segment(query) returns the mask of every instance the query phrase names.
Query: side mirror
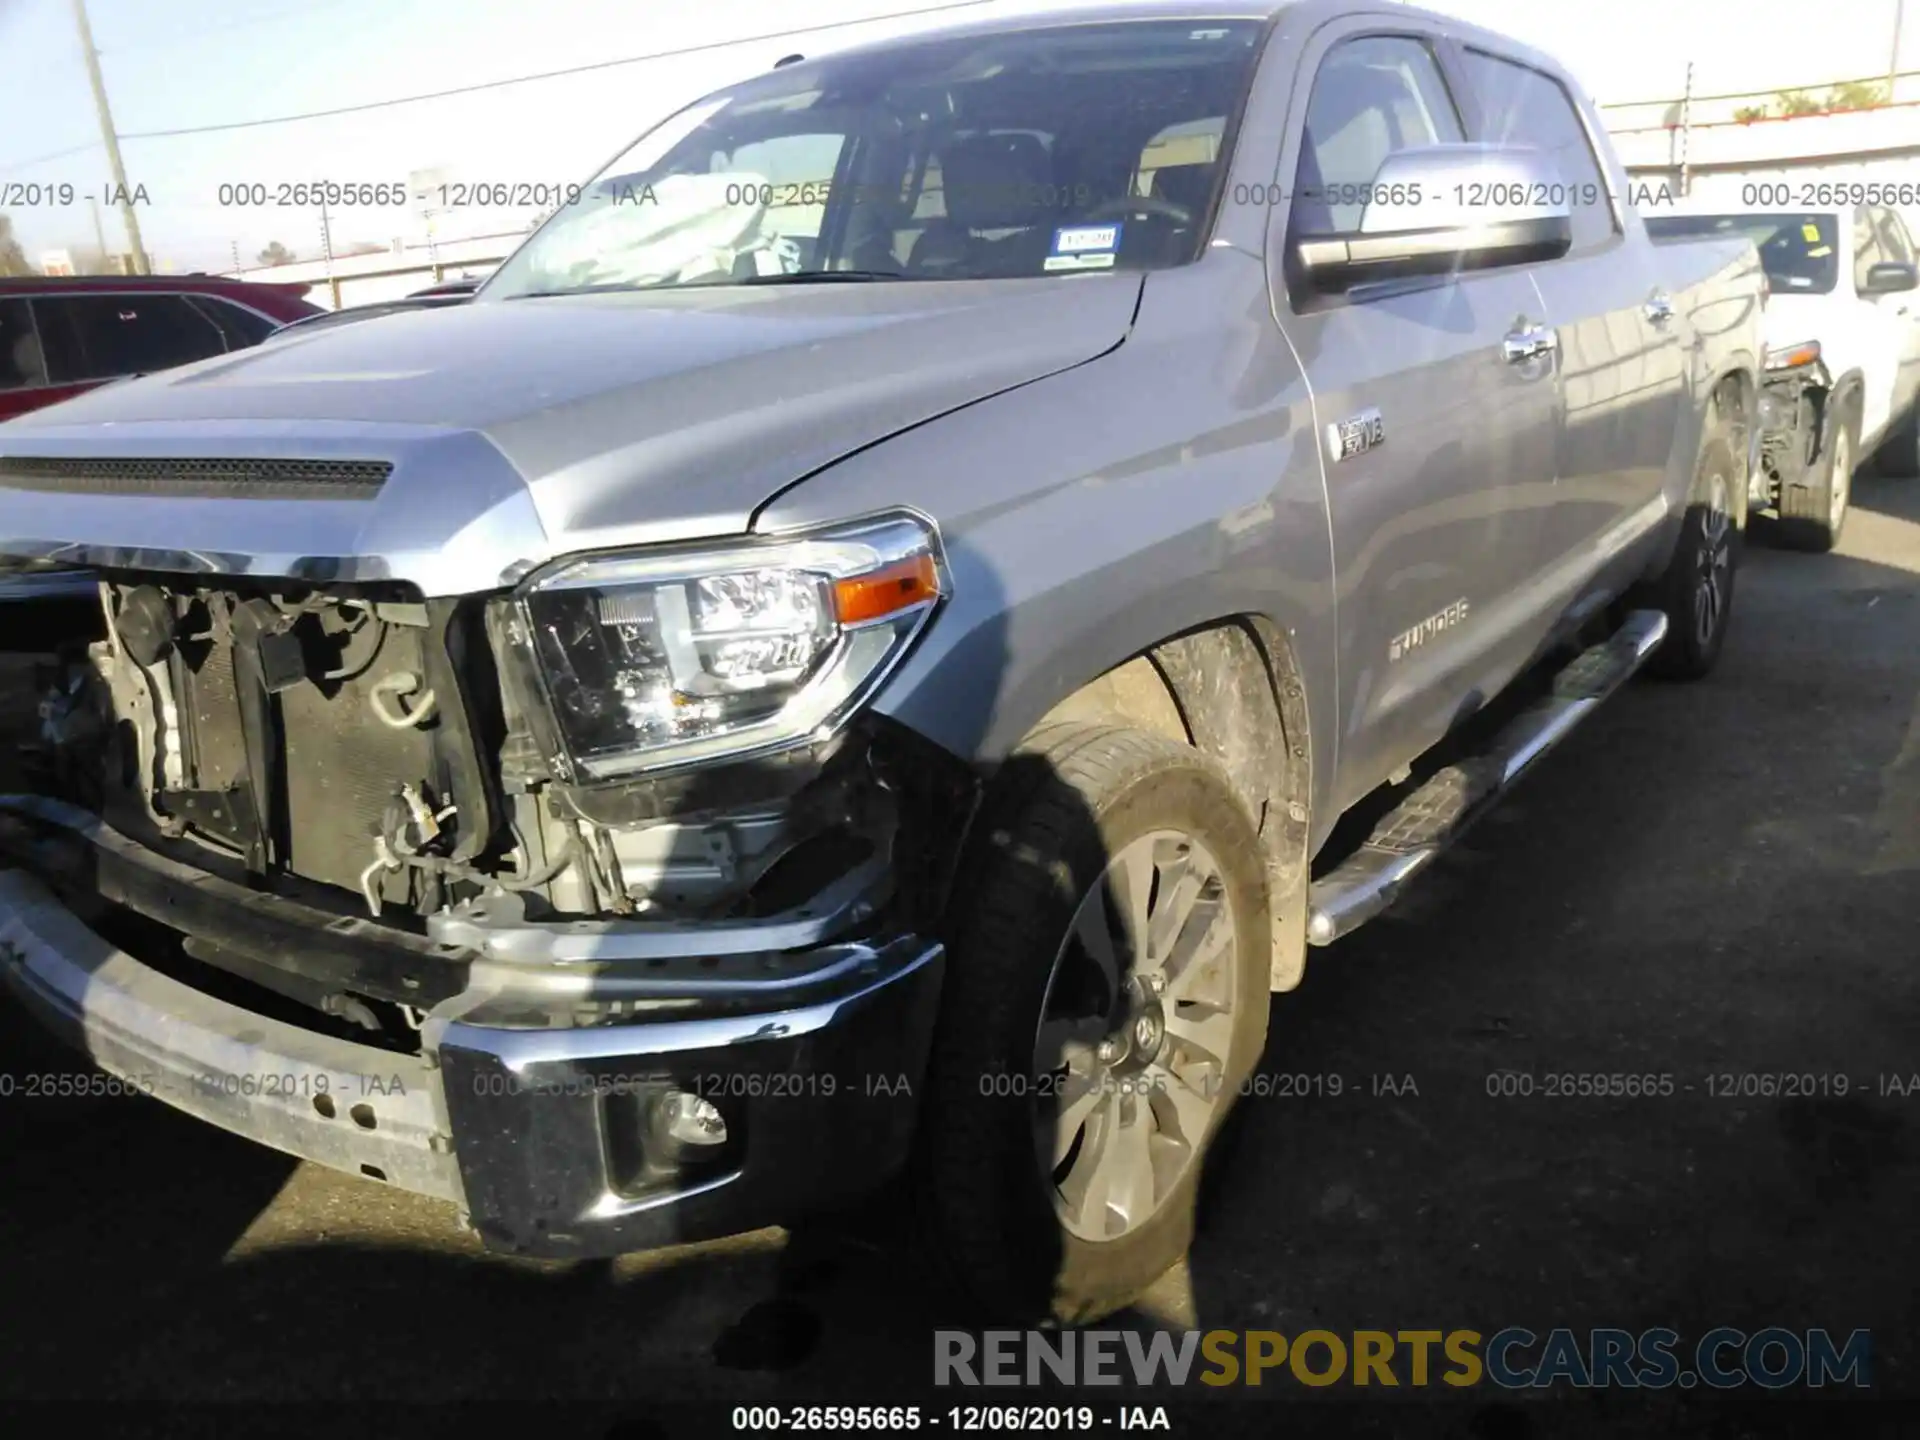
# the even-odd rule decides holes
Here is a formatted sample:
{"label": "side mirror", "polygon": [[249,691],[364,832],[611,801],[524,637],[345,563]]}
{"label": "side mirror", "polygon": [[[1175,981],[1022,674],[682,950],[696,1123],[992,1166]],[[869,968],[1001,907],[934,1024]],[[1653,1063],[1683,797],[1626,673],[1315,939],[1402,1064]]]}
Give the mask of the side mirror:
{"label": "side mirror", "polygon": [[1920,288],[1920,267],[1907,262],[1879,262],[1870,266],[1859,293],[1863,295],[1878,295],[1904,292]]}
{"label": "side mirror", "polygon": [[1474,144],[1442,144],[1406,149],[1388,156],[1369,185],[1327,186],[1321,193],[1299,196],[1321,210],[1361,203],[1357,229],[1296,234],[1293,257],[1298,271],[1315,290],[1333,292],[1375,281],[1446,274],[1559,258],[1571,247],[1571,208],[1576,199],[1604,202],[1605,196],[1580,196],[1582,188],[1562,181],[1549,154],[1532,148]]}

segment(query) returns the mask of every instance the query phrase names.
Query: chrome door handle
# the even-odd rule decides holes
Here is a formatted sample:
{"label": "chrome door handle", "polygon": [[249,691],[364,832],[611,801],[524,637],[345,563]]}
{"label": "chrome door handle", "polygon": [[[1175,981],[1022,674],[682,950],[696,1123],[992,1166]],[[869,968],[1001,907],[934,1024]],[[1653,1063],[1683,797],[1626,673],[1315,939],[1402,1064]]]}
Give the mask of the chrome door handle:
{"label": "chrome door handle", "polygon": [[1663,292],[1655,292],[1644,305],[1643,312],[1648,322],[1656,326],[1663,326],[1671,320],[1674,312],[1671,298]]}
{"label": "chrome door handle", "polygon": [[1502,349],[1505,360],[1510,363],[1521,363],[1556,351],[1558,347],[1557,331],[1547,326],[1531,326],[1515,330],[1504,337]]}

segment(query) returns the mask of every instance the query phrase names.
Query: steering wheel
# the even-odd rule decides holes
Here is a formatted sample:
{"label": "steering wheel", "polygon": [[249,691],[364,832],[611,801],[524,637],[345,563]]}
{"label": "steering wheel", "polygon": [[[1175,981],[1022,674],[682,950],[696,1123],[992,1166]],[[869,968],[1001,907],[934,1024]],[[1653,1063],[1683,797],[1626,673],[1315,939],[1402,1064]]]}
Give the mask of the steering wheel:
{"label": "steering wheel", "polygon": [[1082,217],[1084,223],[1139,214],[1163,216],[1179,224],[1191,224],[1194,218],[1192,208],[1161,196],[1149,195],[1128,195],[1103,202],[1095,206]]}

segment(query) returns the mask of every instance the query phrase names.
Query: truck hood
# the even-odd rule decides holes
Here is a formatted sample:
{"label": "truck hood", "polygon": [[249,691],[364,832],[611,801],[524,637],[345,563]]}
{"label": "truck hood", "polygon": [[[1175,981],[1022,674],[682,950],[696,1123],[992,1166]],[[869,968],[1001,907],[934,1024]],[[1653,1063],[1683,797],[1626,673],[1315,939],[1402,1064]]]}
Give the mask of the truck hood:
{"label": "truck hood", "polygon": [[[1097,357],[1123,340],[1138,302],[1139,276],[1111,274],[1009,281],[822,284],[617,293],[473,303],[273,338],[255,349],[108,387],[0,426],[0,568],[23,561],[335,580],[403,579],[433,596],[496,589],[562,553],[745,532],[768,499],[837,459],[939,415]],[[307,462],[360,462],[351,486]]]}

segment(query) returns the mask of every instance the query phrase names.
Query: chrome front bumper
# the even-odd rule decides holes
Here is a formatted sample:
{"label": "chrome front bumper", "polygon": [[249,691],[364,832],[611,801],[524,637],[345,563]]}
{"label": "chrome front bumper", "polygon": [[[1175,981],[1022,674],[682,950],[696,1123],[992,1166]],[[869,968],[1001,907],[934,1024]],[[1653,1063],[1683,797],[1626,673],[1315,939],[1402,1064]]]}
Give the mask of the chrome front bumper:
{"label": "chrome front bumper", "polygon": [[[0,970],[37,1017],[131,1087],[241,1136],[306,1159],[460,1205],[490,1247],[515,1253],[578,1257],[609,1255],[776,1224],[868,1191],[900,1167],[910,1145],[945,956],[938,943],[912,936],[777,954],[720,953],[700,968],[720,986],[674,999],[650,979],[688,965],[686,933],[674,935],[672,956],[535,967],[530,984],[507,984],[499,961],[475,954],[462,989],[426,1010],[417,1056],[357,1043],[258,1013],[170,976],[94,932],[34,874],[0,868]],[[183,931],[225,908],[294,924],[299,906],[174,873],[188,868],[141,850],[96,824],[95,856],[130,848],[182,895]],[[652,1120],[674,1091],[707,1099],[725,1120],[726,1142],[708,1147],[669,1143]],[[631,936],[618,949],[646,949]]]}
{"label": "chrome front bumper", "polygon": [[316,1034],[212,998],[149,967],[88,929],[40,883],[19,870],[0,871],[0,959],[11,987],[43,1023],[131,1088],[262,1144],[352,1173],[374,1174],[404,1189],[456,1201],[463,1195],[438,1088],[427,1061]]}

